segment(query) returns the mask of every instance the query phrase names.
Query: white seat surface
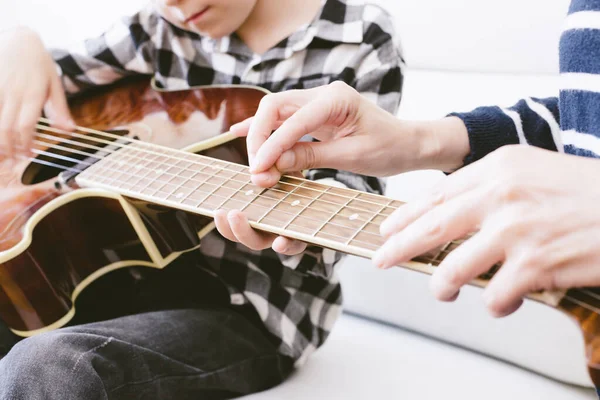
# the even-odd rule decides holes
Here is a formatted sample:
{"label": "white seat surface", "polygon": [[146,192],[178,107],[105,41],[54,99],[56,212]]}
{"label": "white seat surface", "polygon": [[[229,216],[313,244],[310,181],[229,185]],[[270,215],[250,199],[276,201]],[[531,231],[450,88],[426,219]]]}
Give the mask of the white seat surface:
{"label": "white seat surface", "polygon": [[337,325],[328,341],[311,359],[286,382],[271,390],[245,397],[244,400],[290,400],[323,399],[333,400],[384,399],[418,399],[505,400],[509,399],[580,400],[596,398],[593,390],[565,385],[511,365],[414,334],[345,314]]}

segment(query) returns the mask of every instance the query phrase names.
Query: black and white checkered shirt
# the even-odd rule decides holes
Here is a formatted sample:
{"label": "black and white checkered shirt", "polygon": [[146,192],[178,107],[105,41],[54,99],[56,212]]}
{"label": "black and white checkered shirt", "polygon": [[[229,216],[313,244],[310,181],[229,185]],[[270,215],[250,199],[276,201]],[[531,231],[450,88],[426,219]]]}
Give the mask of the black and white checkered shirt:
{"label": "black and white checkered shirt", "polygon": [[[364,4],[356,0],[327,0],[317,18],[262,55],[254,54],[235,34],[216,40],[177,28],[160,17],[152,5],[112,26],[106,33],[70,49],[53,51],[67,93],[75,93],[91,86],[108,84],[129,75],[144,74],[154,76],[157,84],[169,89],[184,89],[195,85],[240,84],[260,86],[272,92],[315,87],[341,79],[388,111],[395,114],[401,97],[403,63],[390,16],[378,6]],[[311,247],[301,255],[291,257],[279,255],[271,250],[253,251],[240,244],[229,242],[214,231],[203,239],[200,251],[201,263],[216,274],[229,288],[232,304],[252,304],[278,343],[280,352],[295,359],[299,365],[324,342],[341,311],[342,292],[334,268],[343,256],[333,251]],[[381,180],[340,171],[320,169],[309,171],[308,178],[372,193],[383,193]]]}

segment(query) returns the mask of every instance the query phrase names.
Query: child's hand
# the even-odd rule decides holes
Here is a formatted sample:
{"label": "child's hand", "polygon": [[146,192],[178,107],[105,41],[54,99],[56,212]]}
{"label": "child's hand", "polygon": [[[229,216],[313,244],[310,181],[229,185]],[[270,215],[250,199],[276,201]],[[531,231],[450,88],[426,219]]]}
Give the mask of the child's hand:
{"label": "child's hand", "polygon": [[262,250],[272,247],[273,250],[284,255],[295,255],[303,252],[307,246],[305,243],[280,236],[258,231],[254,229],[250,226],[246,217],[241,211],[228,211],[220,210],[216,212],[215,220],[216,226],[221,235],[232,241],[241,243],[252,250]]}
{"label": "child's hand", "polygon": [[[251,227],[246,217],[242,212],[234,210],[228,212],[223,210],[218,210],[215,216],[215,223],[218,230],[222,236],[232,241],[241,243],[247,247],[254,250],[262,250],[270,247],[276,252],[286,255],[295,255],[303,252],[307,247],[306,243],[256,230]],[[300,172],[288,174],[302,178],[303,176]]]}
{"label": "child's hand", "polygon": [[20,28],[0,34],[0,102],[0,153],[2,157],[12,158],[17,152],[26,153],[32,148],[36,124],[44,106],[49,119],[55,121],[57,127],[65,129],[74,129],[74,124],[71,118],[63,88],[54,62],[36,33],[26,28]]}

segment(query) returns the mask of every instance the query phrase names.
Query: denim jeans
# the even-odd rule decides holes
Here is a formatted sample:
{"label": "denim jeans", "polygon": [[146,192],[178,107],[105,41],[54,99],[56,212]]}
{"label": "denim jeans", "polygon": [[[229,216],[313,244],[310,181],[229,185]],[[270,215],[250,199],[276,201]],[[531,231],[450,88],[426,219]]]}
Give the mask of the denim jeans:
{"label": "denim jeans", "polygon": [[[187,259],[162,271],[143,271],[144,279],[133,279],[127,271],[115,272],[94,284],[77,304],[77,317],[71,326],[18,341],[0,362],[0,399],[54,400],[81,399],[217,399],[232,398],[268,389],[282,382],[293,371],[293,360],[279,354],[276,346],[252,310],[229,305],[228,293],[217,279],[199,269]],[[5,328],[0,330],[0,351],[10,347],[16,339]]]}

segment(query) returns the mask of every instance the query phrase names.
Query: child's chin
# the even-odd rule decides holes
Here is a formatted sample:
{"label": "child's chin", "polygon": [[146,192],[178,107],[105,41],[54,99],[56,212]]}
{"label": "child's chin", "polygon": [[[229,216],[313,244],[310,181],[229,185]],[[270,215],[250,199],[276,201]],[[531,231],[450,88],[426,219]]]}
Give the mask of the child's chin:
{"label": "child's chin", "polygon": [[226,32],[222,30],[211,29],[196,27],[190,28],[192,27],[185,27],[186,30],[190,31],[205,37],[208,37],[215,40],[220,39],[233,33],[234,32]]}

